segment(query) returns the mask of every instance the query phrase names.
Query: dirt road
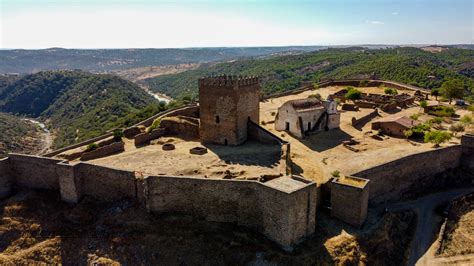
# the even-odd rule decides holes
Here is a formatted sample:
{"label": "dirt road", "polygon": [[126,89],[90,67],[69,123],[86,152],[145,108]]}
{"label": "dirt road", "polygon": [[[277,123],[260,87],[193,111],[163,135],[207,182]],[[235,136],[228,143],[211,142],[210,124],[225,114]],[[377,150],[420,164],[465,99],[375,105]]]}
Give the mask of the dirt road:
{"label": "dirt road", "polygon": [[406,209],[413,209],[417,214],[418,218],[414,238],[411,244],[410,256],[408,261],[408,265],[429,265],[429,262],[434,256],[433,250],[429,250],[436,236],[441,217],[435,213],[434,209],[441,204],[452,200],[468,193],[474,192],[474,187],[457,189],[432,194],[413,201],[403,202],[388,206],[388,211],[396,211]]}
{"label": "dirt road", "polygon": [[37,125],[41,128],[42,132],[41,134],[42,140],[42,145],[38,150],[37,155],[40,155],[50,151],[51,147],[52,147],[53,139],[51,132],[48,129],[45,124],[36,120],[29,118],[27,119],[25,119],[25,120]]}

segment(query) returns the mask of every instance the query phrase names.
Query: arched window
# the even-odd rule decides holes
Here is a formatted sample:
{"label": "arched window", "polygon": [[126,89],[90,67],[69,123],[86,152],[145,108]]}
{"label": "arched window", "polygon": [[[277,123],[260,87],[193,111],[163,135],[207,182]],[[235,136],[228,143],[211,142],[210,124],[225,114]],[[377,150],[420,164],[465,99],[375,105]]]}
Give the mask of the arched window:
{"label": "arched window", "polygon": [[220,119],[218,115],[217,117],[216,115],[215,120],[217,124],[220,123]]}

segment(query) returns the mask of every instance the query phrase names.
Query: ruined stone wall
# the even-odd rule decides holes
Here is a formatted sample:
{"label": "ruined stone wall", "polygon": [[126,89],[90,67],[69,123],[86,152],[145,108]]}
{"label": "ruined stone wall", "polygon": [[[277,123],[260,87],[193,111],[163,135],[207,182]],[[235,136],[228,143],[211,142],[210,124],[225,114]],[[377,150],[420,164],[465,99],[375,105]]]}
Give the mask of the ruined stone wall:
{"label": "ruined stone wall", "polygon": [[364,116],[357,119],[354,117],[352,118],[351,123],[352,126],[358,126],[366,124],[368,122],[377,116],[379,116],[378,109],[375,109],[374,111]]}
{"label": "ruined stone wall", "polygon": [[2,158],[4,159],[0,159],[0,198],[6,197],[10,194],[12,185],[12,179],[10,165],[10,159],[8,158]]}
{"label": "ruined stone wall", "polygon": [[461,145],[456,145],[406,156],[402,158],[383,164],[355,173],[351,173],[352,176],[370,179],[370,192],[369,199],[371,203],[377,203],[390,200],[395,200],[401,197],[404,192],[412,191],[414,189],[423,189],[433,183],[437,183],[436,175],[450,169],[458,167],[460,165],[462,149]]}
{"label": "ruined stone wall", "polygon": [[91,160],[103,157],[122,152],[125,150],[124,146],[124,142],[111,142],[113,143],[98,148],[98,149],[83,153],[80,158],[80,160],[84,161]]}
{"label": "ruined stone wall", "polygon": [[59,190],[59,176],[56,170],[56,165],[62,161],[54,159],[36,156],[14,154],[10,154],[9,156],[11,164],[11,173],[14,178],[14,183],[16,186],[29,188],[42,189],[50,189]]}
{"label": "ruined stone wall", "polygon": [[150,141],[158,138],[165,135],[166,133],[166,129],[162,128],[158,128],[149,133],[143,133],[139,134],[134,137],[134,144],[135,146],[139,146],[149,144]]}
{"label": "ruined stone wall", "polygon": [[345,178],[359,185],[355,185],[349,182],[344,182],[339,179],[336,179],[331,182],[331,216],[335,217],[349,224],[356,226],[361,226],[365,221],[367,214],[369,191],[369,181],[370,180],[347,176]]}
{"label": "ruined stone wall", "polygon": [[74,173],[77,179],[79,179],[81,184],[82,195],[86,196],[90,196],[102,201],[112,201],[127,198],[136,198],[136,178],[134,172],[127,171],[109,168],[85,163],[81,163],[76,165],[75,166]]}
{"label": "ruined stone wall", "polygon": [[261,232],[284,247],[288,247],[314,232],[315,227],[316,195],[316,187],[314,183],[310,183],[302,189],[295,191],[287,192],[268,187],[263,183],[252,181],[243,181],[163,176],[146,177],[145,181],[148,193],[147,198],[147,207],[150,211],[158,213],[177,213],[190,214],[210,221],[231,222],[250,227]]}

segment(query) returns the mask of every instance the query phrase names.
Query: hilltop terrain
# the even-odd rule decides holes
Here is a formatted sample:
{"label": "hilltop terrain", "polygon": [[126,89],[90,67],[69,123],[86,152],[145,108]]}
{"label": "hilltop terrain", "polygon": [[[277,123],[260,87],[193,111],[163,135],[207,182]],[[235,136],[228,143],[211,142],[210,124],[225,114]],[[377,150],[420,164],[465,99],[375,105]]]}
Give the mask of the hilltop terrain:
{"label": "hilltop terrain", "polygon": [[305,84],[317,82],[326,79],[339,79],[352,78],[365,79],[376,78],[401,82],[426,88],[439,88],[444,81],[453,78],[458,78],[464,81],[467,93],[474,89],[474,50],[468,50],[451,48],[438,53],[434,53],[415,48],[393,48],[376,50],[359,47],[336,49],[332,48],[324,50],[296,55],[291,55],[260,59],[248,59],[216,64],[204,64],[196,69],[173,75],[165,75],[145,80],[150,89],[174,97],[186,95],[197,97],[197,79],[204,76],[224,74],[245,75],[259,75],[264,94],[269,94],[292,90]]}
{"label": "hilltop terrain", "polygon": [[157,101],[138,86],[133,83],[112,75],[99,75],[78,71],[47,71],[25,76],[3,87],[0,91],[0,111],[32,117],[38,117],[48,125],[56,136],[53,147],[59,147],[96,136],[112,128],[137,121],[132,117],[146,107],[154,104],[144,112],[160,110]]}

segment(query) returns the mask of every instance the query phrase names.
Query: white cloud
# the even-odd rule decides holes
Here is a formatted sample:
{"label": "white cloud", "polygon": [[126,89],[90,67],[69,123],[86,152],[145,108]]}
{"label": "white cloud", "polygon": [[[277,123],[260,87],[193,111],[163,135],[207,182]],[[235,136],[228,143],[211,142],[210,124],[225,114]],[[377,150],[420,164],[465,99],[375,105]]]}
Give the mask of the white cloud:
{"label": "white cloud", "polygon": [[400,14],[396,11],[395,11],[390,14],[394,15],[396,15]]}
{"label": "white cloud", "polygon": [[381,25],[385,24],[385,23],[381,21],[371,20],[366,20],[366,23],[377,25]]}

